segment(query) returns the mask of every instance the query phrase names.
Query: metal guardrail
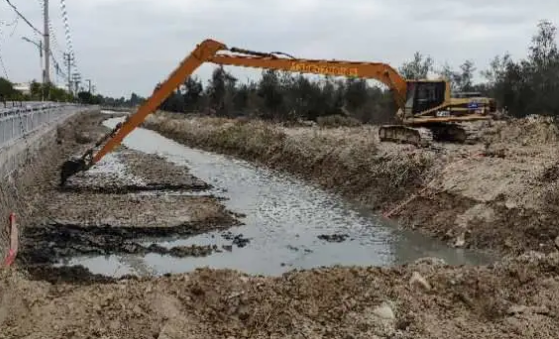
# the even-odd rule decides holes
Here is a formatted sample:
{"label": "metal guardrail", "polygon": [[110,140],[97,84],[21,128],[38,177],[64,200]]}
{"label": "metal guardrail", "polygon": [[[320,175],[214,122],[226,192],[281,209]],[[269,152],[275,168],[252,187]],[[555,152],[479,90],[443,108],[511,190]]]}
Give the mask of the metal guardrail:
{"label": "metal guardrail", "polygon": [[76,112],[91,107],[86,105],[64,103],[48,102],[22,102],[21,106],[18,102],[15,106],[5,107],[3,109],[0,103],[0,149],[11,145],[19,139],[45,125]]}

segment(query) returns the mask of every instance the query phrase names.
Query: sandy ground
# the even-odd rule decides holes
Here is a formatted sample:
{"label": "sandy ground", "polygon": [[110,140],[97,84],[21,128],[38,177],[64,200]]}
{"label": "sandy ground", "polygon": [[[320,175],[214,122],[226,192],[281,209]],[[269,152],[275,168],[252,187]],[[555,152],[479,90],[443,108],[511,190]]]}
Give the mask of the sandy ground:
{"label": "sandy ground", "polygon": [[160,113],[149,117],[145,126],[189,145],[237,156],[297,175],[343,195],[378,213],[397,220],[404,226],[422,231],[456,246],[489,250],[507,254],[518,254],[528,250],[549,252],[555,250],[555,240],[559,234],[559,210],[553,207],[559,201],[558,180],[559,166],[557,160],[559,141],[557,127],[542,118],[534,117],[518,120],[475,123],[481,134],[480,142],[473,145],[444,144],[436,143],[430,148],[419,149],[413,146],[378,142],[378,127],[370,126],[330,128],[308,127],[286,127],[255,121],[240,121],[216,118],[190,117]]}
{"label": "sandy ground", "polygon": [[[102,191],[91,186],[92,181],[84,177],[82,191],[59,191],[56,168],[43,165],[43,179],[32,189],[21,190],[22,197],[34,203],[25,221],[20,259],[13,268],[0,271],[0,338],[288,338],[556,338],[559,330],[559,254],[544,246],[534,246],[548,250],[548,254],[531,252],[482,267],[450,267],[436,260],[426,259],[407,265],[389,268],[365,267],[338,267],[289,272],[278,278],[243,275],[235,271],[200,269],[192,273],[150,278],[113,278],[91,274],[80,267],[54,269],[48,265],[52,259],[90,251],[94,253],[141,253],[164,250],[137,244],[138,236],[150,236],[150,232],[177,231],[185,221],[189,229],[227,227],[235,215],[223,209],[213,197],[172,196],[166,205],[153,196]],[[551,218],[554,212],[538,208],[554,197],[553,184],[559,177],[559,170],[543,161],[537,171],[522,166],[525,162],[546,158],[545,147],[530,146],[530,141],[493,141],[492,146],[508,145],[504,158],[484,156],[481,160],[469,158],[447,173],[443,168],[458,155],[483,150],[479,144],[466,147],[450,146],[437,150],[417,150],[406,146],[380,145],[364,136],[371,131],[363,130],[362,139],[348,140],[342,130],[313,131],[320,142],[309,143],[304,129],[278,129],[260,131],[249,124],[252,130],[243,157],[269,154],[270,158],[259,160],[272,164],[284,163],[285,169],[303,168],[325,187],[344,187],[348,190],[365,185],[351,197],[380,209],[391,209],[409,196],[410,187],[416,192],[433,183],[429,193],[412,201],[398,212],[402,220],[415,214],[416,227],[428,231],[438,226],[444,232],[454,231],[454,220],[474,233],[465,239],[469,245],[484,226],[496,238],[506,234],[520,242],[511,244],[515,250],[526,249],[535,238],[527,230],[530,226],[552,239],[554,227],[550,222],[545,233],[532,223],[536,218],[528,214],[514,223],[500,224],[511,211],[538,211]],[[101,117],[88,116],[61,133],[60,149],[47,155],[52,166],[88,145],[86,141],[78,142],[68,135],[80,135],[74,130],[91,131],[98,129]],[[488,184],[506,193],[492,197],[493,190],[473,189],[458,179],[477,160],[488,166],[481,172]],[[208,147],[229,140],[223,150],[236,148],[224,131],[214,140],[209,128],[198,128],[200,134],[191,134]],[[167,216],[155,219],[146,211],[135,214],[128,205],[138,209],[164,208],[170,211]],[[217,249],[198,248],[186,249],[175,248],[175,255],[201,255]],[[539,186],[541,192],[526,200],[522,188]],[[139,171],[125,179],[136,178],[145,183],[150,179]],[[489,239],[476,245],[485,246],[500,244],[503,239]],[[283,144],[267,145],[261,141],[278,137]],[[299,154],[301,161],[285,158],[285,154]],[[518,176],[499,174],[512,168]],[[377,170],[378,178],[371,177],[371,170]],[[453,177],[456,185],[445,186]],[[544,153],[529,153],[529,147]],[[217,215],[219,222],[207,222]],[[429,226],[438,217],[439,225]],[[372,196],[383,190],[384,196]],[[516,189],[507,191],[506,184]],[[509,177],[507,183],[496,184]],[[509,160],[515,165],[499,162]]]}

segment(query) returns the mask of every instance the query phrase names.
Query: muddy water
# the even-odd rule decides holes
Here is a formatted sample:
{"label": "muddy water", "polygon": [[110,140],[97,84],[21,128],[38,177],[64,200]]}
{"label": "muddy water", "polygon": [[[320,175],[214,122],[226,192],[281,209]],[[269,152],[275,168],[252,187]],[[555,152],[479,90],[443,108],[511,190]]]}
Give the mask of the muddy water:
{"label": "muddy water", "polygon": [[[223,203],[232,211],[247,214],[242,220],[246,225],[231,229],[231,233],[251,240],[245,247],[232,246],[232,249],[199,258],[174,258],[152,254],[142,257],[100,257],[72,259],[71,264],[83,264],[95,273],[118,275],[127,273],[156,274],[185,272],[203,266],[218,268],[232,268],[254,274],[278,274],[296,268],[306,268],[335,265],[389,265],[406,263],[422,257],[439,257],[451,264],[483,264],[491,261],[490,256],[468,250],[451,248],[440,242],[413,232],[402,230],[373,215],[360,211],[336,196],[287,176],[254,166],[246,162],[186,147],[149,130],[137,129],[124,140],[126,147],[148,153],[156,153],[175,163],[188,166],[192,174],[209,183],[214,187],[209,193],[228,198]],[[212,233],[186,239],[159,243],[167,247],[189,245],[231,245],[231,240],[226,239],[222,233]],[[344,241],[333,243],[318,237],[322,235],[343,235]],[[123,118],[106,120],[105,125],[112,128]]]}

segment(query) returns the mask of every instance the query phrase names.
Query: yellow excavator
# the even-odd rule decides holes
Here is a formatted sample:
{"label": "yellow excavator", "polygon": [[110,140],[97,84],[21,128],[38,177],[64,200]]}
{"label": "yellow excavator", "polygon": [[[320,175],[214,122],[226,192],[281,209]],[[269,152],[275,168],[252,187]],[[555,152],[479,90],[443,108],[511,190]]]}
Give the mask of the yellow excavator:
{"label": "yellow excavator", "polygon": [[414,144],[420,146],[429,145],[432,140],[439,141],[467,142],[470,134],[466,127],[459,124],[468,121],[491,119],[496,109],[495,100],[477,95],[468,95],[460,97],[451,96],[450,83],[444,80],[407,80],[389,65],[382,63],[302,59],[278,52],[266,53],[233,47],[229,48],[224,43],[209,39],[200,43],[181,63],[166,80],[157,87],[149,98],[140,106],[136,112],[100,140],[80,158],[66,161],[61,168],[61,186],[71,176],[78,172],[87,170],[118,145],[133,130],[137,127],[153,112],[199,67],[206,62],[222,66],[236,66],[287,71],[290,72],[373,79],[381,82],[391,90],[399,110],[396,115],[399,124],[380,126],[379,131],[379,140]]}

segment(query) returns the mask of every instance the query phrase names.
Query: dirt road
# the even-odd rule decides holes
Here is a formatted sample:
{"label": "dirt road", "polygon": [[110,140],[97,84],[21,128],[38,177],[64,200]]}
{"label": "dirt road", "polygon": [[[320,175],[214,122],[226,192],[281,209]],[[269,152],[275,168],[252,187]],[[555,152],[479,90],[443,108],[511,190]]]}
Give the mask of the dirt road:
{"label": "dirt road", "polygon": [[[94,275],[80,267],[51,267],[54,261],[79,254],[152,253],[174,256],[204,255],[222,249],[202,247],[170,248],[146,244],[146,239],[164,236],[186,236],[235,226],[243,218],[223,207],[219,199],[199,193],[207,185],[189,174],[185,168],[126,149],[120,149],[96,169],[72,178],[68,188],[59,190],[57,166],[71,154],[79,154],[105,129],[100,124],[106,115],[82,116],[59,131],[59,147],[45,150],[47,161],[30,164],[27,177],[37,184],[20,187],[20,205],[29,207],[21,221],[23,227],[21,252],[14,268],[0,271],[0,337],[155,338],[444,338],[460,336],[466,338],[554,338],[559,330],[559,278],[559,254],[555,252],[546,255],[531,252],[485,267],[451,267],[431,258],[398,267],[337,267],[290,272],[280,277],[249,276],[229,270],[200,269],[192,273],[140,278],[127,276],[120,278]],[[317,132],[322,149],[316,141],[307,145],[308,129],[288,130],[276,127],[261,131],[250,125],[231,125],[223,130],[219,126],[188,128],[189,122],[180,121],[181,128],[206,147],[217,147],[219,141],[240,140],[227,137],[229,128],[239,131],[253,130],[247,149],[238,153],[254,159],[276,147],[276,152],[259,159],[277,167],[291,159],[284,169],[304,167],[325,187],[344,187],[347,196],[360,185],[365,185],[354,193],[354,198],[388,210],[405,199],[405,187],[420,189],[426,179],[442,178],[445,191],[413,201],[398,212],[403,220],[409,215],[423,216],[422,229],[437,235],[436,225],[426,225],[437,218],[425,212],[437,204],[439,225],[444,231],[455,231],[457,226],[447,220],[462,220],[473,235],[465,238],[467,245],[497,245],[504,241],[488,236],[508,234],[519,243],[512,243],[514,251],[530,248],[535,238],[529,237],[524,224],[500,223],[510,211],[536,209],[537,200],[528,197],[520,184],[536,187],[540,180],[556,180],[544,147],[524,148],[509,147],[505,157],[465,158],[470,167],[478,161],[489,166],[480,172],[496,184],[487,193],[507,192],[483,203],[468,196],[466,182],[458,180],[468,167],[464,164],[448,172],[440,171],[438,161],[452,158],[450,150],[437,151],[441,158],[434,157],[433,150],[401,152],[408,148],[373,144],[376,148],[373,159],[363,153],[370,145],[366,138],[351,142],[336,130]],[[534,176],[537,181],[525,182],[526,159],[541,160],[542,176]],[[385,161],[368,170],[378,170],[379,178],[356,174],[380,159]],[[298,149],[300,159],[319,158],[305,165],[296,158],[283,158]],[[553,192],[548,183],[543,189],[537,199],[550,199]],[[171,188],[198,194],[169,195],[160,193]],[[267,145],[261,141],[279,135],[282,144]],[[515,160],[517,166],[507,174],[501,174],[503,168],[510,168]],[[476,234],[483,234],[486,240],[475,244]],[[480,200],[482,185],[471,195]],[[327,161],[329,174],[317,164]],[[553,224],[549,224],[546,236],[552,238]],[[354,162],[335,163],[343,156]],[[466,154],[479,151],[479,146],[472,146]],[[110,183],[111,190],[103,188],[99,182]],[[241,146],[233,142],[222,150]],[[343,182],[340,170],[348,171]],[[537,248],[552,250],[545,243]],[[493,230],[481,231],[488,225],[493,225]],[[509,178],[506,188],[500,180]],[[501,213],[495,205],[508,209]],[[377,195],[383,190],[391,195]],[[479,222],[479,216],[490,216]]]}

